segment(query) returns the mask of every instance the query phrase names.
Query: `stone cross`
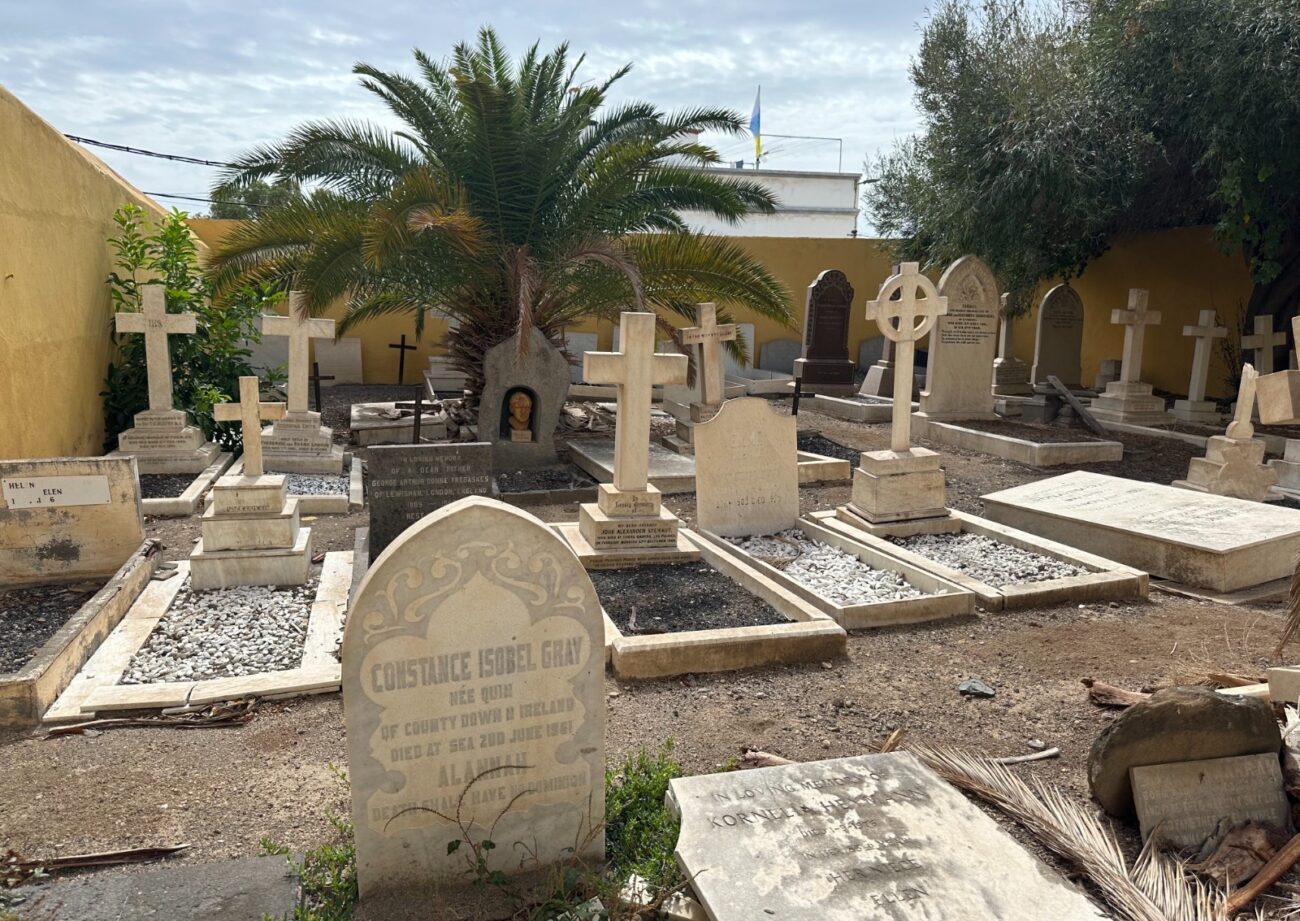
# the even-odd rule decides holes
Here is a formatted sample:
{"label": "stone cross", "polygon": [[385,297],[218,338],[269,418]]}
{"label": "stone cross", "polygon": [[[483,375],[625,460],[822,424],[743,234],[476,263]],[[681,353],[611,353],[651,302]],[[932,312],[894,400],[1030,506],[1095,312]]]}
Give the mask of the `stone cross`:
{"label": "stone cross", "polygon": [[401,334],[399,343],[394,343],[387,345],[391,349],[395,349],[399,350],[399,386],[404,385],[405,352],[417,349],[416,345],[407,345],[406,334]]}
{"label": "stone cross", "polygon": [[1243,365],[1233,420],[1229,424],[1225,433],[1228,438],[1239,440],[1247,440],[1253,438],[1254,430],[1251,420],[1255,403],[1257,380],[1260,374],[1250,363]]}
{"label": "stone cross", "polygon": [[1286,344],[1286,331],[1274,331],[1274,319],[1272,315],[1257,315],[1254,319],[1254,334],[1242,337],[1241,346],[1243,350],[1253,350],[1255,354],[1255,364],[1260,374],[1272,373],[1275,369],[1274,358],[1274,349]]}
{"label": "stone cross", "polygon": [[1196,338],[1188,397],[1190,402],[1199,402],[1204,400],[1208,377],[1212,343],[1214,339],[1227,337],[1227,327],[1215,326],[1215,310],[1200,310],[1197,326],[1187,325],[1183,326],[1183,336]]}
{"label": "stone cross", "polygon": [[623,312],[620,321],[620,352],[585,352],[583,365],[584,381],[594,384],[616,384],[618,409],[615,436],[614,488],[620,491],[645,491],[647,487],[652,389],[654,385],[686,383],[687,359],[685,355],[655,354],[656,317],[653,313]]}
{"label": "stone cross", "polygon": [[737,339],[737,327],[734,323],[718,325],[716,321],[716,306],[713,302],[696,305],[698,327],[683,328],[680,332],[681,342],[685,345],[701,344],[701,385],[702,403],[708,406],[720,405],[724,397],[724,377],[723,342]]}
{"label": "stone cross", "polygon": [[239,378],[240,398],[239,403],[224,403],[213,406],[213,418],[221,422],[240,421],[243,441],[244,477],[259,477],[265,474],[262,457],[262,421],[283,418],[285,414],[285,404],[278,402],[259,402],[259,379],[255,376],[247,376]]}
{"label": "stone cross", "polygon": [[[911,416],[910,383],[912,379],[915,343],[929,332],[939,316],[947,314],[948,300],[939,295],[934,283],[919,272],[919,263],[902,263],[899,273],[884,281],[876,299],[866,304],[866,319],[876,321],[883,335],[897,345],[895,361],[895,393],[893,401],[891,433],[891,451],[905,453],[910,450],[910,422]],[[917,293],[925,295],[918,300]]]}
{"label": "stone cross", "polygon": [[196,330],[196,316],[192,313],[168,314],[166,310],[165,288],[160,285],[144,286],[142,312],[115,313],[116,331],[120,333],[142,333],[145,337],[149,406],[150,412],[168,412],[173,410],[173,382],[168,336],[174,334],[194,334]]}
{"label": "stone cross", "polygon": [[1162,319],[1160,311],[1148,311],[1148,291],[1134,288],[1129,291],[1128,309],[1112,309],[1111,323],[1125,325],[1125,333],[1119,381],[1125,383],[1140,381],[1144,346],[1145,330],[1146,325],[1158,325]]}
{"label": "stone cross", "polygon": [[303,294],[292,290],[289,294],[289,314],[285,316],[264,316],[262,324],[263,336],[283,336],[288,338],[288,395],[287,409],[289,413],[307,412],[309,408],[309,343],[312,338],[333,338],[335,334],[335,320],[321,318],[315,319],[310,318]]}
{"label": "stone cross", "polygon": [[1012,343],[1013,318],[1006,313],[1009,297],[1009,293],[1003,293],[1000,298],[1000,309],[1001,325],[999,331],[997,350],[997,358],[1005,360],[1014,358]]}

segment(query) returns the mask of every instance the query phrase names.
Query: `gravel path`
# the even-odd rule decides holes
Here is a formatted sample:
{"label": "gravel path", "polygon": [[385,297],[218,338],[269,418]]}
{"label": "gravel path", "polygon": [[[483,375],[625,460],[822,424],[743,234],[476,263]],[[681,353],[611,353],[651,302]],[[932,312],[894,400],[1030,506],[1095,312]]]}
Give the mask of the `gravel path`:
{"label": "gravel path", "polygon": [[99,582],[86,582],[73,585],[39,586],[0,592],[0,675],[16,672],[29,661],[33,654],[59,630],[103,584]]}
{"label": "gravel path", "polygon": [[185,586],[141,649],[134,655],[121,680],[125,684],[192,680],[243,675],[294,668],[301,663],[306,631],[316,587],[313,581],[290,589],[250,586],[195,593]]}
{"label": "gravel path", "polygon": [[349,477],[345,475],[319,475],[290,473],[286,475],[286,490],[289,495],[347,495],[349,491]]}
{"label": "gravel path", "polygon": [[850,605],[919,597],[925,594],[911,585],[899,574],[870,567],[855,556],[811,538],[799,529],[791,529],[775,535],[729,539],[736,545],[750,554],[772,564],[791,578],[837,604]]}
{"label": "gravel path", "polygon": [[902,538],[889,538],[893,543],[994,586],[1037,582],[1088,574],[1087,569],[973,533],[922,535]]}

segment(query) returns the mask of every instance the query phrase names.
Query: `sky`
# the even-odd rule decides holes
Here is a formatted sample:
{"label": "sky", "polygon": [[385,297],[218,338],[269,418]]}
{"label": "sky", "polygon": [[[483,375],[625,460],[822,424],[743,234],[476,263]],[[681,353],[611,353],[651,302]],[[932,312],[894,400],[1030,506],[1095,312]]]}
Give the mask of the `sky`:
{"label": "sky", "polygon": [[[539,40],[544,49],[565,41],[587,59],[578,79],[596,80],[629,61],[634,71],[615,87],[614,99],[645,99],[665,109],[703,105],[726,106],[748,118],[761,83],[765,168],[855,171],[919,127],[907,72],[928,10],[922,0],[816,0],[798,5],[787,0],[730,0],[623,3],[600,0],[531,3],[385,0],[285,0],[263,3],[180,0],[60,1],[0,0],[0,83],[62,132],[140,148],[224,162],[258,144],[276,141],[301,122],[342,116],[395,124],[379,101],[359,86],[350,69],[358,61],[411,73],[413,46],[441,59],[459,41],[472,40],[480,25],[492,24],[514,53]],[[206,197],[218,170],[97,149],[95,153],[142,191]],[[749,138],[713,137],[723,158],[753,163],[754,149]],[[781,140],[771,134],[843,137],[842,165],[835,142]],[[206,204],[159,199],[197,214]]]}

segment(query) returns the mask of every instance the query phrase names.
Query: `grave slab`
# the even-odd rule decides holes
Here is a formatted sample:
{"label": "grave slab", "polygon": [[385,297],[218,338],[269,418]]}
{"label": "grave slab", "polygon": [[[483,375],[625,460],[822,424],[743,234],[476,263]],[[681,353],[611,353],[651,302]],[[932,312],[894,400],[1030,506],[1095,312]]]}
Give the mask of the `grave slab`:
{"label": "grave slab", "polygon": [[1059,921],[1102,921],[1105,917],[1078,889],[1046,867],[991,819],[908,753],[895,752],[737,772],[672,779],[667,803],[683,820],[675,855],[712,921],[754,921],[766,918],[794,921],[891,921],[905,918],[992,921],[1026,917],[1026,905],[1034,917]]}
{"label": "grave slab", "polygon": [[394,446],[376,446],[369,449],[368,474],[370,557],[372,562],[402,532],[428,514],[451,502],[469,495],[490,495],[492,491],[492,446],[485,442],[458,444]]}
{"label": "grave slab", "polygon": [[1262,822],[1284,832],[1290,829],[1290,804],[1284,789],[1279,759],[1276,754],[1263,753],[1233,757],[1133,767],[1130,771],[1134,802],[1143,841],[1155,835],[1160,843],[1176,849],[1198,847],[1218,829],[1221,821],[1227,820],[1227,828],[1249,821]]}
{"label": "grave slab", "polygon": [[915,414],[913,420],[919,434],[936,444],[948,445],[991,455],[1035,467],[1087,464],[1120,461],[1123,456],[1123,444],[1117,441],[1038,442],[992,432],[987,432],[953,423],[937,421]]}
{"label": "grave slab", "polygon": [[982,496],[987,518],[1105,557],[1164,578],[1221,591],[1241,589],[1289,576],[1300,548],[1300,511],[1081,471],[1074,472]]}

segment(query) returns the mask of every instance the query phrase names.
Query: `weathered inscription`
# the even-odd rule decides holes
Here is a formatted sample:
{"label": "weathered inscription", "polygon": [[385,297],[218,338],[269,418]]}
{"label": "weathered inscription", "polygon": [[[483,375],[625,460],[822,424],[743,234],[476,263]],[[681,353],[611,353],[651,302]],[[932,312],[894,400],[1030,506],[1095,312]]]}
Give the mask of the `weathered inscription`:
{"label": "weathered inscription", "polygon": [[369,453],[369,474],[366,485],[370,506],[370,550],[372,561],[403,530],[449,502],[470,495],[489,495],[492,490],[491,467],[491,446],[484,442],[458,445],[374,446]]}

